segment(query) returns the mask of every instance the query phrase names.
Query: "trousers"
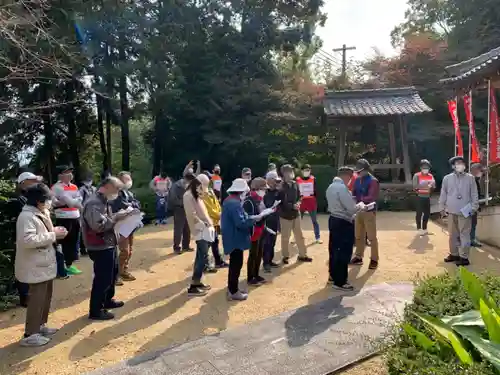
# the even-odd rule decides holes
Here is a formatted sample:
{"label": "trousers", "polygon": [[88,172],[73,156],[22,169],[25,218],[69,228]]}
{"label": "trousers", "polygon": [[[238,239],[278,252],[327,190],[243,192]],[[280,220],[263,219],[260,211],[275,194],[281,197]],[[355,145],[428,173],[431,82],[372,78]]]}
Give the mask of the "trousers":
{"label": "trousers", "polygon": [[243,251],[239,249],[234,249],[230,254],[229,260],[228,281],[228,289],[229,293],[233,294],[238,292],[239,279],[242,267],[243,267]]}
{"label": "trousers", "polygon": [[354,240],[354,224],[346,220],[330,216],[328,226],[329,224],[329,242],[328,246],[329,252],[329,269],[330,277],[335,285],[342,286],[347,283],[348,275],[348,266],[352,256]]}
{"label": "trousers", "polygon": [[301,226],[301,222],[300,218],[289,220],[280,217],[281,232],[281,236],[282,256],[287,259],[290,255],[289,250],[289,245],[291,233],[293,232],[296,244],[299,252],[299,256],[307,256],[307,251]]}
{"label": "trousers", "polygon": [[190,235],[191,237],[189,226],[187,221],[185,212],[183,207],[175,207],[173,211],[174,219],[174,234],[173,238],[174,244],[174,251],[181,251],[181,240],[182,242],[182,249],[188,249],[190,246]]}
{"label": "trousers", "polygon": [[356,215],[355,224],[355,233],[356,249],[355,256],[362,259],[364,256],[366,245],[366,238],[370,241],[371,256],[371,260],[378,261],[379,257],[378,244],[377,234],[376,219],[376,215],[375,211],[370,211],[368,212],[360,212]]}
{"label": "trousers", "polygon": [[469,258],[470,250],[470,236],[472,224],[472,217],[467,217],[467,218],[460,214],[449,214],[448,219],[449,243],[450,250],[450,254],[461,257],[467,259]]}
{"label": "trousers", "polygon": [[248,282],[255,278],[259,276],[259,271],[263,258],[263,243],[262,238],[256,241],[252,241],[251,246],[249,251],[249,255],[247,263],[247,276]]}
{"label": "trousers", "polygon": [[416,218],[416,223],[417,229],[421,230],[419,229],[427,230],[427,225],[429,220],[430,214],[430,197],[417,197]]}
{"label": "trousers", "polygon": [[40,332],[40,327],[47,323],[51,302],[53,290],[53,280],[49,280],[47,281],[33,284],[29,284],[29,294],[25,328],[25,335],[29,336]]}
{"label": "trousers", "polygon": [[93,267],[94,275],[91,292],[89,309],[90,315],[97,315],[104,309],[106,304],[112,300],[115,294],[115,285],[118,273],[118,269],[117,252],[115,247],[103,250],[88,250],[89,257],[93,262]]}

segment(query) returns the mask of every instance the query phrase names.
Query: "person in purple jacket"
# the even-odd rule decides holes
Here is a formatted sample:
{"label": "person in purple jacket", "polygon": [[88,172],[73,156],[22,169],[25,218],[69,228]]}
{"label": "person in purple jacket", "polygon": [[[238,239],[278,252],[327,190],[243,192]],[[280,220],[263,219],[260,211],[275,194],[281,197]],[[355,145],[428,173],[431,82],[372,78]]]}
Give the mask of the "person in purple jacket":
{"label": "person in purple jacket", "polygon": [[356,247],[355,254],[351,262],[352,265],[362,265],[366,244],[366,238],[370,241],[371,247],[371,257],[369,269],[376,269],[378,266],[379,257],[377,233],[376,222],[376,204],[379,194],[379,182],[370,172],[370,163],[365,159],[359,159],[356,165],[356,172],[359,174],[354,183],[353,190],[353,195],[357,203],[362,202],[367,205],[371,203],[375,203],[372,209],[360,212],[356,217],[355,222],[355,239]]}

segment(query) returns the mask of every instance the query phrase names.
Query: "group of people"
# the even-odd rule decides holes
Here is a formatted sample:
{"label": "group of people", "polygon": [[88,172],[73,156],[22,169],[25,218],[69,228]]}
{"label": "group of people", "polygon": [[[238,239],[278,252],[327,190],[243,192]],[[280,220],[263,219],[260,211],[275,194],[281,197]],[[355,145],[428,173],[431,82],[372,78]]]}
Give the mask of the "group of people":
{"label": "group of people", "polygon": [[[290,262],[290,243],[292,232],[298,252],[297,262],[313,262],[307,251],[300,221],[306,212],[311,217],[316,243],[321,244],[320,230],[317,218],[317,187],[310,165],[303,165],[300,176],[295,177],[295,170],[291,164],[284,164],[278,173],[277,166],[271,163],[265,176],[253,178],[251,169],[245,167],[224,193],[220,165],[215,165],[212,171],[200,172],[200,163],[190,162],[177,182],[173,183],[166,177],[156,176],[150,184],[157,197],[157,224],[165,223],[167,206],[174,218],[174,253],[195,252],[192,276],[187,292],[191,296],[205,296],[211,287],[203,280],[205,274],[228,268],[227,293],[228,300],[241,301],[248,299],[248,290],[239,290],[239,280],[244,262],[244,251],[249,251],[247,263],[247,283],[249,287],[265,284],[267,280],[261,274],[261,267],[266,274]],[[20,344],[26,346],[44,346],[57,331],[46,326],[54,279],[82,273],[74,264],[80,255],[87,254],[92,261],[94,274],[89,306],[89,319],[106,320],[115,318],[109,310],[121,307],[124,303],[115,299],[115,286],[135,279],[128,269],[133,247],[133,233],[124,237],[116,230],[118,223],[132,214],[140,212],[140,203],[132,192],[132,175],[128,172],[120,172],[117,177],[105,175],[96,189],[89,175],[79,189],[72,182],[73,176],[71,167],[60,167],[58,182],[50,189],[42,182],[42,178],[26,171],[18,177],[21,211],[17,220],[15,271],[22,304],[27,306],[25,335]],[[363,265],[366,245],[371,246],[369,269],[377,269],[379,260],[376,217],[379,183],[366,159],[359,159],[354,168],[342,166],[326,191],[329,216],[328,228],[329,281],[336,289],[350,291],[353,287],[348,281],[348,266]],[[459,156],[449,160],[454,171],[444,177],[439,202],[442,214],[449,216],[450,254],[444,261],[468,266],[470,245],[479,245],[475,240],[475,225],[477,221],[479,180],[483,171],[480,165],[470,166],[474,176],[467,173],[464,158]],[[430,196],[436,185],[429,160],[422,160],[413,181],[417,197],[416,223],[420,235],[426,235],[430,209]],[[281,260],[274,259],[277,235],[281,236]],[[191,237],[196,242],[196,249],[190,248]],[[51,211],[56,218],[52,224]]]}

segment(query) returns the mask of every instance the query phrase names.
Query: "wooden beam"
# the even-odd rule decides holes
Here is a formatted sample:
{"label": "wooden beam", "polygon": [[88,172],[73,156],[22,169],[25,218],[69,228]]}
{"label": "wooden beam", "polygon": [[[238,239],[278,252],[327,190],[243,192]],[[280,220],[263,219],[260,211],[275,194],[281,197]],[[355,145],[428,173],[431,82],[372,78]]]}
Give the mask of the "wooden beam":
{"label": "wooden beam", "polygon": [[412,184],[412,177],[411,175],[409,155],[408,140],[407,128],[403,116],[400,116],[399,119],[400,130],[402,146],[403,154],[403,162],[405,178],[405,184]]}
{"label": "wooden beam", "polygon": [[[388,124],[389,137],[390,149],[390,153],[391,163],[394,164],[396,163],[397,154],[396,153],[396,141],[394,125],[391,121]],[[399,177],[399,168],[396,168],[392,170],[391,171],[392,182],[397,182]]]}
{"label": "wooden beam", "polygon": [[337,144],[337,167],[339,168],[343,166],[344,166],[345,160],[346,147],[347,135],[347,125],[343,122],[342,121],[339,125],[338,131]]}

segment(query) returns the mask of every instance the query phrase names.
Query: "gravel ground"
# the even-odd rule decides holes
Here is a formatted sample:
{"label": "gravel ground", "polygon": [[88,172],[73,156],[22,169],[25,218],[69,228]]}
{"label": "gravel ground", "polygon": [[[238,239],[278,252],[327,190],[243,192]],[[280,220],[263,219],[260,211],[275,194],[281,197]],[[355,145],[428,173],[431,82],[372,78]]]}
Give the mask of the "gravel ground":
{"label": "gravel ground", "polygon": [[[0,314],[0,375],[26,374],[78,374],[115,363],[143,352],[155,350],[249,322],[258,320],[325,299],[335,294],[327,285],[327,231],[322,232],[326,244],[309,246],[309,253],[315,260],[310,264],[291,264],[274,272],[268,285],[253,290],[248,301],[238,304],[227,303],[225,296],[226,270],[206,277],[205,281],[212,285],[212,290],[205,298],[187,299],[186,289],[189,282],[194,254],[172,255],[172,229],[170,225],[165,227],[148,227],[138,232],[131,267],[138,280],[118,288],[117,297],[127,302],[125,307],[117,311],[117,320],[105,322],[89,322],[86,317],[92,273],[91,262],[86,258],[81,259],[78,265],[85,273],[65,281],[56,281],[52,308],[53,312],[49,318],[50,325],[62,328],[47,347],[35,349],[20,348],[18,342],[23,332],[24,310],[18,309]],[[445,233],[437,226],[431,223],[430,230],[435,233],[423,239],[416,238],[412,213],[382,213],[378,216],[380,251],[380,268],[369,272],[366,266],[351,269],[350,280],[358,289],[367,284],[395,281],[407,281],[423,275],[443,272],[446,268],[442,260],[447,253],[448,241]],[[476,270],[488,269],[500,272],[500,251],[484,249],[473,252],[471,269]],[[375,358],[345,373],[351,375],[384,375],[382,360]],[[313,236],[310,222],[307,217],[303,220],[307,242],[312,244]],[[327,229],[327,216],[320,216],[320,226]]]}

